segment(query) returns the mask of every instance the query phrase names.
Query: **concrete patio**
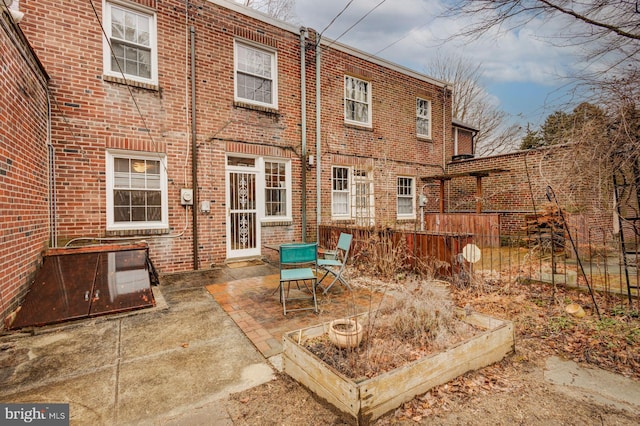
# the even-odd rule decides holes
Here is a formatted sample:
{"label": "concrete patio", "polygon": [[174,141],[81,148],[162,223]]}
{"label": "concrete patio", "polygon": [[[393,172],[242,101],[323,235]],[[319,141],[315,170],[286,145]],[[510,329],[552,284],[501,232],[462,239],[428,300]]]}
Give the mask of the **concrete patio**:
{"label": "concrete patio", "polygon": [[336,285],[327,296],[319,296],[319,315],[311,311],[291,312],[285,318],[275,290],[278,286],[277,268],[266,264],[239,268],[224,267],[202,272],[165,275],[154,290],[157,303],[155,308],[6,333],[0,336],[0,401],[7,403],[70,403],[71,424],[232,424],[224,410],[218,409],[217,402],[228,395],[272,380],[279,365],[282,332],[315,324],[352,312],[351,302],[355,301],[363,310],[369,303],[368,292],[355,292],[354,297]]}
{"label": "concrete patio", "polygon": [[[223,405],[228,396],[273,380],[280,363],[281,335],[286,331],[308,326],[352,313],[354,304],[361,311],[377,306],[380,296],[372,300],[368,291],[356,290],[352,294],[340,286],[333,287],[328,295],[319,295],[319,314],[309,311],[293,312],[284,317],[276,290],[278,286],[277,269],[267,264],[237,268],[227,267],[191,273],[164,275],[155,291],[158,304],[155,308],[0,335],[0,400],[4,403],[70,403],[71,424],[112,425],[119,424],[153,425],[232,425],[233,421]],[[596,369],[587,369],[560,360],[550,359],[544,373],[545,379],[561,391],[596,399],[602,403],[640,413],[637,403],[640,385],[632,380]]]}

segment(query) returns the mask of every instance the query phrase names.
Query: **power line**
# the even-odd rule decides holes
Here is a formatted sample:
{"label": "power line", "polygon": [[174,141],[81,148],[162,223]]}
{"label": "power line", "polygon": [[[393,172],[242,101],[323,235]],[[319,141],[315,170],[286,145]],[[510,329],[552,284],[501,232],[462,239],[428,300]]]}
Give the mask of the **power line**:
{"label": "power line", "polygon": [[372,56],[376,56],[387,49],[410,36],[413,32],[415,28],[412,28],[402,37],[398,39],[379,50],[372,54],[374,55]]}
{"label": "power line", "polygon": [[[116,60],[115,62],[121,75],[125,85],[126,86],[140,118],[146,130],[147,136],[153,145],[157,149],[158,145],[157,143],[151,134],[151,130],[134,95],[132,88],[126,77],[119,60]],[[111,54],[116,57],[111,41],[107,34],[94,4],[93,0],[89,0],[90,3],[98,23],[109,47]],[[160,161],[166,172],[166,164],[162,161]]]}
{"label": "power line", "polygon": [[380,6],[384,3],[386,2],[386,0],[382,0],[375,6],[371,9],[364,15],[346,30],[330,43],[327,47],[329,47],[336,42],[342,37],[346,34],[363,20]]}
{"label": "power line", "polygon": [[350,0],[346,6],[332,19],[329,23],[320,33],[320,38],[324,32],[335,22],[338,17],[342,15],[342,13],[346,11],[346,9],[356,0]]}

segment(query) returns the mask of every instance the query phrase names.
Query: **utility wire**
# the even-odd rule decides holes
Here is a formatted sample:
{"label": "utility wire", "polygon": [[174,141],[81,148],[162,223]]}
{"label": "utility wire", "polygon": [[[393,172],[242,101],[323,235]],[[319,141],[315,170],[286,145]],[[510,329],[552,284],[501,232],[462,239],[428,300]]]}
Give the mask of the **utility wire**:
{"label": "utility wire", "polygon": [[393,46],[403,40],[410,36],[416,28],[412,28],[402,37],[398,39],[379,50],[372,54],[372,56],[376,56],[382,52]]}
{"label": "utility wire", "polygon": [[346,34],[363,20],[380,6],[384,3],[386,2],[386,0],[382,0],[375,6],[371,9],[364,15],[346,30],[330,43],[327,47],[329,47],[336,42],[342,37]]}
{"label": "utility wire", "polygon": [[[151,134],[151,129],[148,125],[139,105],[133,93],[132,88],[127,79],[121,66],[120,61],[116,60],[115,62],[122,77],[132,100],[143,124],[147,134],[153,146],[157,148],[159,146]],[[109,47],[111,54],[116,57],[113,47],[104,27],[94,4],[93,0],[89,0],[94,13],[101,30]],[[160,162],[167,173],[165,161],[160,161]]]}
{"label": "utility wire", "polygon": [[342,15],[342,13],[346,11],[346,9],[356,0],[350,0],[344,8],[333,18],[330,22],[320,33],[320,38],[324,32],[335,22],[338,17]]}

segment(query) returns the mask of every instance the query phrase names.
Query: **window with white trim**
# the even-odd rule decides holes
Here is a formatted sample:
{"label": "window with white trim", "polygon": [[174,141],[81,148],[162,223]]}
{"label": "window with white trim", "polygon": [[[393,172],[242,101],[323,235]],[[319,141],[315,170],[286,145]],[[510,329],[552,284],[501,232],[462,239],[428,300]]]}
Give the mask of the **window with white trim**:
{"label": "window with white trim", "polygon": [[291,217],[291,192],[290,163],[281,161],[265,160],[264,165],[265,193],[265,219],[283,219]]}
{"label": "window with white trim", "polygon": [[431,138],[431,102],[425,99],[417,98],[416,107],[416,133],[418,137]]}
{"label": "window with white trim", "polygon": [[115,77],[124,77],[130,80],[146,83],[157,84],[157,51],[156,28],[156,16],[154,12],[148,9],[137,6],[125,7],[118,3],[106,2],[104,10],[104,28],[107,38],[104,42],[104,74]]}
{"label": "window with white trim", "polygon": [[361,226],[370,226],[375,224],[374,209],[374,203],[373,184],[372,173],[362,169],[353,169],[352,190],[352,197],[354,200],[352,204],[352,217],[355,221],[356,225]]}
{"label": "window with white trim", "polygon": [[369,126],[371,126],[371,87],[369,82],[351,76],[345,75],[345,97],[344,101],[345,109],[345,122],[348,123]]}
{"label": "window with white trim", "polygon": [[374,199],[372,173],[361,169],[353,169],[349,167],[332,166],[332,217],[336,219],[354,219],[357,225],[368,226],[374,224]]}
{"label": "window with white trim", "polygon": [[146,154],[123,151],[107,151],[106,165],[107,187],[107,230],[144,229],[161,229],[168,228],[168,204],[166,166],[166,160],[164,154]]}
{"label": "window with white trim", "polygon": [[334,167],[332,169],[332,216],[337,217],[350,217],[350,169],[347,167]]}
{"label": "window with white trim", "polygon": [[277,57],[275,52],[263,49],[250,45],[236,41],[235,44],[235,100],[252,104],[273,108],[277,108]]}
{"label": "window with white trim", "polygon": [[414,179],[410,177],[397,177],[397,214],[398,218],[415,218],[415,198],[414,194],[415,192]]}

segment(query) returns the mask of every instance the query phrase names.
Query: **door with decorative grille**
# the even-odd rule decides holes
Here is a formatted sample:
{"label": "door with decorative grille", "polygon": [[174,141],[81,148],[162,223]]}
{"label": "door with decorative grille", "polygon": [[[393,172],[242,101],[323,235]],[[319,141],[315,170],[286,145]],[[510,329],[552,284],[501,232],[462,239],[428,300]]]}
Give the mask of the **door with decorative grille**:
{"label": "door with decorative grille", "polygon": [[227,175],[228,194],[227,199],[228,212],[227,219],[227,250],[228,258],[234,258],[260,255],[259,231],[256,192],[257,172],[246,170],[240,171],[228,170]]}

